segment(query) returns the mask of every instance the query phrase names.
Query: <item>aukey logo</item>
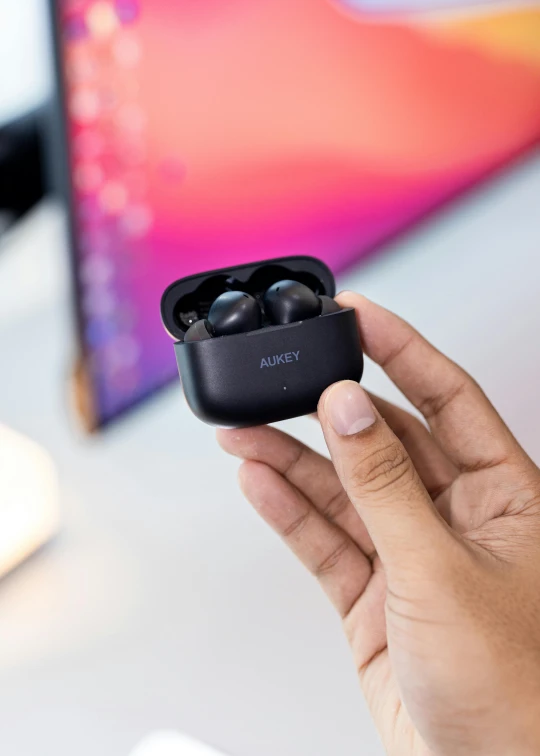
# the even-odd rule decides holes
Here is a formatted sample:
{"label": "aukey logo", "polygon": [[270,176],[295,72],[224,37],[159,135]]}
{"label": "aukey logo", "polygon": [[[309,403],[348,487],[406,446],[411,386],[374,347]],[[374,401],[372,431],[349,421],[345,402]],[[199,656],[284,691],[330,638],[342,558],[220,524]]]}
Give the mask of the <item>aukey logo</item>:
{"label": "aukey logo", "polygon": [[276,355],[265,358],[262,358],[260,368],[274,367],[280,364],[290,363],[299,360],[299,351],[294,352],[289,352]]}

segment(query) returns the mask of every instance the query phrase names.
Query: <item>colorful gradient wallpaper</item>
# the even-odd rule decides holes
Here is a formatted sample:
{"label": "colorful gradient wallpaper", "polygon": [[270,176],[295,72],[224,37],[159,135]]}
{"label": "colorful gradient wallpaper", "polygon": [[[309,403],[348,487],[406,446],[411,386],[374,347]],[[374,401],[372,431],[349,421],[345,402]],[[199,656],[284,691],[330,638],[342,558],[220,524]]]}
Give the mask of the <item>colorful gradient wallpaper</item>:
{"label": "colorful gradient wallpaper", "polygon": [[401,230],[540,141],[540,8],[526,5],[424,13],[376,14],[351,0],[61,0],[57,4],[73,199],[76,263],[83,328],[82,338],[99,423],[107,421],[177,375],[172,346],[160,323],[159,302],[164,288],[177,278],[211,268],[287,254],[308,254],[322,257],[335,272],[356,262]]}

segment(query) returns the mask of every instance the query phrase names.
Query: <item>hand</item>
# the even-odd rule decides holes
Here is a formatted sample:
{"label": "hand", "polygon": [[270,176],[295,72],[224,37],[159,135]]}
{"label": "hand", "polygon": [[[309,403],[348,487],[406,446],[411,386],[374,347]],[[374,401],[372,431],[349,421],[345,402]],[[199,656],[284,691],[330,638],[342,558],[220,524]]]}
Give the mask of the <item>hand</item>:
{"label": "hand", "polygon": [[217,432],[224,449],[246,460],[240,469],[240,483],[247,498],[317,578],[340,614],[367,701],[388,754],[403,756],[526,756],[540,753],[540,471],[526,455],[475,382],[398,317],[356,294],[344,293],[337,298],[342,307],[355,307],[365,354],[378,363],[426,419],[429,430],[418,419],[349,382],[334,384],[321,397],[318,412],[332,462],[277,429],[268,427]]}

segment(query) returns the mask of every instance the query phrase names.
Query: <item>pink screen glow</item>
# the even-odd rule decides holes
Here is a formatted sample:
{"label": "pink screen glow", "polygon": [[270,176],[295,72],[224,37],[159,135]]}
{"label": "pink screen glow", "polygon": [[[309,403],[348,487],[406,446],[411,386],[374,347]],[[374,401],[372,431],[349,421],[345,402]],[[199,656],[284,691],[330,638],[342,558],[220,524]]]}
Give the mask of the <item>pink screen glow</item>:
{"label": "pink screen glow", "polygon": [[170,379],[176,372],[171,345],[159,320],[159,299],[166,286],[179,277],[224,265],[290,254],[319,255],[335,272],[354,262],[417,219],[535,143],[540,138],[540,40],[540,11],[527,9],[437,20],[392,19],[384,23],[335,0],[160,0],[65,0],[59,3],[79,279],[85,341],[99,415],[105,421]]}

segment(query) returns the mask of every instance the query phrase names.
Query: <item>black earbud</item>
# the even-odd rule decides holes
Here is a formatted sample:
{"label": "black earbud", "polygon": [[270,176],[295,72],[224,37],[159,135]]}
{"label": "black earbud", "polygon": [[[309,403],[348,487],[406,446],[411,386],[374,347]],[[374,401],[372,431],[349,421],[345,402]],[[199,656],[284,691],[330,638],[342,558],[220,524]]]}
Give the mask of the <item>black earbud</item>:
{"label": "black earbud", "polygon": [[333,299],[325,295],[319,296],[312,291],[307,285],[291,280],[284,280],[276,283],[267,290],[263,298],[265,312],[272,323],[283,325],[339,311],[340,307]]}
{"label": "black earbud", "polygon": [[189,328],[184,338],[184,342],[197,341],[208,338],[243,333],[259,329],[262,325],[262,314],[260,306],[256,299],[247,293],[239,291],[229,291],[220,295],[211,305],[207,319],[198,321]]}
{"label": "black earbud", "polygon": [[214,330],[208,320],[205,319],[197,321],[190,326],[184,337],[184,342],[200,341],[206,339],[212,338],[214,335]]}
{"label": "black earbud", "polygon": [[266,314],[272,323],[283,325],[315,317],[321,314],[322,305],[320,299],[310,288],[303,284],[292,280],[283,280],[274,284],[265,292],[263,300],[264,308]]}
{"label": "black earbud", "polygon": [[332,298],[328,296],[324,295],[320,295],[319,299],[320,298],[322,305],[321,315],[325,315],[340,311],[341,308],[336,301]]}
{"label": "black earbud", "polygon": [[[211,306],[207,319],[197,321],[186,331],[184,342],[198,341],[216,336],[232,335],[257,330],[262,327],[262,314],[260,306],[256,299],[247,293],[239,291],[229,291],[220,295]],[[276,283],[267,290],[263,298],[264,309],[268,318],[273,324],[284,325],[339,311],[340,307],[332,298],[324,295],[318,296],[307,285],[291,280],[284,280]]]}
{"label": "black earbud", "polygon": [[208,316],[208,320],[212,327],[216,336],[230,335],[259,329],[262,324],[262,314],[260,306],[256,299],[249,294],[239,291],[229,291],[220,295],[211,306]]}

